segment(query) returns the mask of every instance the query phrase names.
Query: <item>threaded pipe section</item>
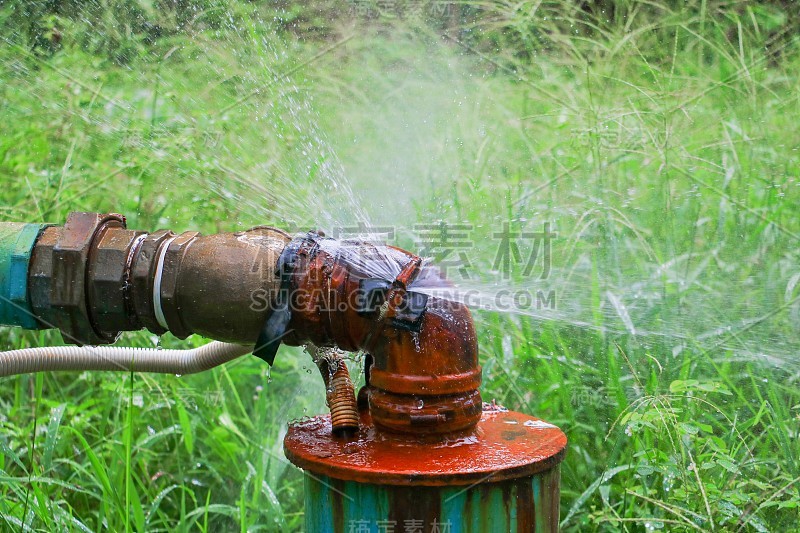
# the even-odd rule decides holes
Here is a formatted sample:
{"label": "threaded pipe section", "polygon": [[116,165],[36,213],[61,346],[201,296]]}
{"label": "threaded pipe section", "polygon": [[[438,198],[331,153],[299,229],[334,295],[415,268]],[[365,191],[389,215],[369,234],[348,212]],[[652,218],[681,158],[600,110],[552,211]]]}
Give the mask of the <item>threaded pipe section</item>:
{"label": "threaded pipe section", "polygon": [[359,412],[352,380],[341,351],[334,348],[321,348],[309,343],[305,348],[319,369],[326,387],[326,402],[331,414],[332,433],[336,436],[348,436],[354,434],[359,428]]}
{"label": "threaded pipe section", "polygon": [[331,415],[332,430],[335,435],[341,436],[351,434],[357,431],[359,423],[359,415],[354,391],[354,387],[344,360],[338,358],[336,362],[336,368],[326,384],[326,399]]}

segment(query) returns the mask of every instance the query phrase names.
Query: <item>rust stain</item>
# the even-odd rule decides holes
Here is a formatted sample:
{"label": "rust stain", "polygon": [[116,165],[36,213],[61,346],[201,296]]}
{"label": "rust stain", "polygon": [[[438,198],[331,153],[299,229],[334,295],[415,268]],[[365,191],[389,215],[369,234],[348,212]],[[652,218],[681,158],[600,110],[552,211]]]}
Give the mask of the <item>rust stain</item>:
{"label": "rust stain", "polygon": [[[446,435],[415,435],[382,431],[375,427],[368,412],[362,412],[359,430],[351,439],[334,438],[331,434],[330,416],[324,415],[291,425],[284,441],[285,455],[296,465],[311,472],[345,480],[377,484],[434,486],[466,485],[478,482],[492,482],[528,476],[550,469],[561,461],[566,450],[567,438],[561,430],[536,418],[516,412],[501,410],[483,410],[480,421],[475,428]],[[512,439],[508,429],[515,425]]]}
{"label": "rust stain", "polygon": [[431,524],[442,520],[441,507],[441,496],[438,491],[419,487],[402,486],[396,488],[389,493],[389,501],[388,520],[401,525],[412,520],[424,524]]}
{"label": "rust stain", "polygon": [[331,479],[331,482],[334,490],[331,491],[332,500],[332,511],[334,523],[334,531],[338,533],[344,533],[346,530],[345,526],[344,505],[344,499],[343,499],[345,487],[343,481]]}
{"label": "rust stain", "polygon": [[518,532],[526,532],[535,530],[535,510],[533,488],[531,479],[525,478],[516,482],[516,496],[517,502],[516,508],[517,512],[516,525]]}
{"label": "rust stain", "polygon": [[[389,246],[343,244],[331,239],[317,239],[316,244],[299,248],[292,283],[292,317],[284,343],[298,345],[311,342],[319,346],[334,345],[346,351],[366,351],[371,355],[369,404],[374,423],[390,430],[419,434],[454,432],[474,426],[481,417],[481,401],[480,397],[481,369],[478,363],[477,338],[469,309],[460,303],[429,296],[417,332],[394,327],[388,323],[401,296],[418,285],[448,283],[433,269],[420,265],[419,258],[409,252]],[[382,270],[398,272],[388,295],[386,317],[365,316],[359,301],[363,297],[360,282],[373,276],[357,261],[364,256],[387,263]],[[342,251],[342,246],[362,246],[365,250]]]}
{"label": "rust stain", "polygon": [[560,502],[560,465],[556,465],[551,471],[547,472],[542,481],[542,508],[546,513],[542,521],[545,527],[549,527],[551,531],[558,531],[560,520],[559,506]]}

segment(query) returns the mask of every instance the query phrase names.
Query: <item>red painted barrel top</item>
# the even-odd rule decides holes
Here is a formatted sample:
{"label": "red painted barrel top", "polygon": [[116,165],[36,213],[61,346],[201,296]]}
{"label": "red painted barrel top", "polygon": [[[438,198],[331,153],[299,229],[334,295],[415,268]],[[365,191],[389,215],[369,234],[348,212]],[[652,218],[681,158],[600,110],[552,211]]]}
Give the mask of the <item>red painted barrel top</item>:
{"label": "red painted barrel top", "polygon": [[533,475],[551,468],[562,460],[566,450],[567,438],[559,428],[540,419],[494,406],[486,406],[477,426],[469,431],[439,436],[426,436],[392,433],[374,428],[368,412],[362,410],[359,432],[348,439],[331,435],[330,415],[323,415],[291,424],[284,440],[285,454],[290,461],[308,472],[345,480],[377,484],[434,486],[457,485],[500,481]]}

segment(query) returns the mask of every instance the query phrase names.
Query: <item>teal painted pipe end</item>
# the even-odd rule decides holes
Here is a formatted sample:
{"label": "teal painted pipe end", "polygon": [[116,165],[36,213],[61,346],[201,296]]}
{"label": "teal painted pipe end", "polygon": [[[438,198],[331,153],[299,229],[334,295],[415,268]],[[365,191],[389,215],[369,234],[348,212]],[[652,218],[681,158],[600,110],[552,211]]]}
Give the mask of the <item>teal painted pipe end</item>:
{"label": "teal painted pipe end", "polygon": [[535,475],[497,482],[478,483],[471,486],[454,486],[436,487],[366,484],[306,473],[304,477],[305,499],[305,530],[314,533],[374,533],[412,531],[420,533],[557,533],[559,529],[559,490],[560,466],[556,466]]}
{"label": "teal painted pipe end", "polygon": [[41,329],[40,325],[33,314],[28,296],[27,283],[30,258],[35,243],[40,233],[49,224],[39,224],[0,222],[0,324],[21,327],[29,329]]}

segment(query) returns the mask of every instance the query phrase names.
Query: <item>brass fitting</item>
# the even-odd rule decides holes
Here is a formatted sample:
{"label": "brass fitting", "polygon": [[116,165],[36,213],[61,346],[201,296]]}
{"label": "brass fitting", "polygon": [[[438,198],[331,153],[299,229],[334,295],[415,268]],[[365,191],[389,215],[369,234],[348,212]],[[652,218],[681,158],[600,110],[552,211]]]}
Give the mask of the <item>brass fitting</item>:
{"label": "brass fitting", "polygon": [[[124,300],[117,297],[101,303],[95,310],[91,310],[90,298],[117,292],[117,287],[124,283],[124,273],[120,275],[119,256],[115,259],[116,272],[97,267],[99,260],[104,263],[109,259],[106,255],[98,256],[98,243],[104,241],[109,231],[124,230],[125,218],[117,214],[72,213],[63,227],[47,227],[37,241],[31,256],[28,283],[31,306],[39,321],[49,327],[57,327],[63,332],[66,341],[79,344],[104,344],[113,342],[118,334],[112,328],[98,327],[92,316],[104,315],[110,323],[117,323],[118,312],[124,305]],[[95,275],[91,284],[85,283],[90,273]]]}
{"label": "brass fitting", "polygon": [[45,229],[34,246],[29,269],[28,287],[33,310],[42,327],[58,327],[66,342],[77,344],[112,344],[122,331],[146,328],[159,335],[169,331],[182,339],[194,333],[218,340],[244,344],[254,344],[265,319],[266,308],[252,305],[253,294],[270,299],[278,288],[273,267],[290,237],[285,233],[274,228],[260,227],[245,231],[204,236],[194,231],[176,235],[167,229],[148,234],[126,229],[124,216],[114,214],[72,213],[63,227],[53,226]]}

